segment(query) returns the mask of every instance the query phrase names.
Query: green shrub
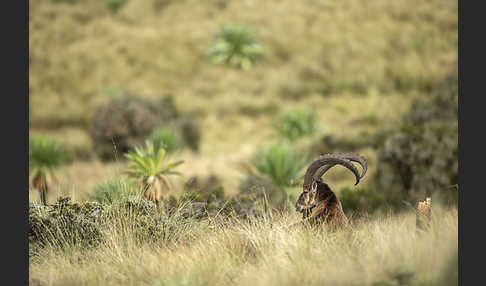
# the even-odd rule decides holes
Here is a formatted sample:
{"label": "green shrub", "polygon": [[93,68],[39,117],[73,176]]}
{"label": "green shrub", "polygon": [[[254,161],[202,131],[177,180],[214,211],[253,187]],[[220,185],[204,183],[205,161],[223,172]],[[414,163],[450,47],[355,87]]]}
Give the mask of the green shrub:
{"label": "green shrub", "polygon": [[104,205],[94,202],[88,202],[81,204],[71,202],[71,199],[67,197],[60,197],[54,205],[45,206],[34,203],[29,204],[28,234],[29,240],[29,255],[37,255],[39,249],[48,246],[59,248],[76,245],[82,247],[92,247],[98,245],[102,240],[104,234],[97,222],[104,212]]}
{"label": "green shrub", "polygon": [[121,178],[112,178],[95,186],[93,193],[91,196],[91,198],[101,203],[112,203],[120,200],[129,196],[137,196],[137,190],[136,186],[128,182],[126,182]]}
{"label": "green shrub", "polygon": [[176,151],[181,148],[181,137],[176,131],[171,128],[165,127],[160,128],[156,129],[149,135],[148,140],[152,141],[155,149],[164,148],[168,153],[172,153]]}
{"label": "green shrub", "polygon": [[264,149],[260,149],[256,157],[250,162],[260,175],[268,175],[278,187],[289,187],[294,185],[299,173],[304,167],[307,162],[307,156],[299,156],[296,150],[287,144],[273,144]]}
{"label": "green shrub", "polygon": [[458,122],[457,111],[458,105],[457,72],[453,73],[437,86],[433,96],[427,100],[419,100],[415,101],[411,110],[396,127],[381,132],[377,139],[378,164],[375,180],[377,190],[385,195],[396,206],[403,206],[402,201],[407,201],[413,204],[427,196],[437,195],[447,203],[457,203],[458,167]]}
{"label": "green shrub", "polygon": [[394,202],[396,206],[403,201],[415,202],[433,194],[441,194],[446,201],[457,201],[457,191],[456,186],[458,182],[458,139],[457,135],[458,129],[457,122],[432,122],[424,125],[404,125],[386,138],[378,152],[378,160],[379,164],[376,175],[377,188]]}
{"label": "green shrub", "polygon": [[239,68],[247,69],[251,68],[254,64],[262,58],[263,54],[263,47],[255,40],[247,27],[243,25],[228,25],[222,27],[217,35],[215,43],[208,51],[209,56],[215,63],[225,63],[228,65]]}
{"label": "green shrub", "polygon": [[90,121],[89,131],[95,153],[104,161],[119,159],[124,159],[119,154],[125,153],[131,150],[138,144],[142,144],[148,135],[156,128],[162,124],[169,124],[177,119],[179,113],[175,106],[171,97],[165,97],[159,100],[150,100],[130,94],[119,97],[115,97],[107,103],[99,107],[95,112]]}
{"label": "green shrub", "polygon": [[105,4],[108,8],[114,12],[116,12],[120,9],[126,4],[128,0],[104,0]]}
{"label": "green shrub", "polygon": [[294,140],[302,137],[311,135],[317,131],[317,127],[315,123],[315,116],[313,112],[309,111],[290,111],[283,115],[275,126],[278,133],[282,136],[291,140]]}

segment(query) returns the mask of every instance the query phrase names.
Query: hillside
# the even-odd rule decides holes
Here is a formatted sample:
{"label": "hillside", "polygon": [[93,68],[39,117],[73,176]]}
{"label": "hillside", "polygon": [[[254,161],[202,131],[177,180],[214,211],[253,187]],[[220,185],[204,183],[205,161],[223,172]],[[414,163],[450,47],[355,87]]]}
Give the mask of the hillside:
{"label": "hillside", "polygon": [[[315,139],[324,134],[351,136],[368,133],[391,123],[407,110],[413,98],[426,96],[457,62],[457,1],[395,1],[379,0],[371,2],[351,0],[339,1],[227,1],[165,0],[129,1],[116,13],[107,8],[104,1],[93,0],[76,1],[29,0],[29,120],[31,134],[46,133],[83,152],[91,153],[92,143],[86,131],[87,124],[96,108],[126,90],[149,99],[171,94],[180,110],[194,115],[202,131],[201,153],[197,154],[187,152],[181,155],[192,164],[181,168],[186,173],[227,173],[229,187],[234,189],[239,172],[234,165],[250,156],[260,146],[274,140],[272,125],[280,114],[293,109],[313,110],[322,129]],[[240,70],[212,63],[206,55],[221,25],[235,23],[246,23],[265,50],[263,61],[250,70]],[[69,165],[66,173],[96,173],[92,179],[105,176],[92,171],[97,162]],[[89,178],[81,180],[75,175],[68,180],[80,181],[81,187],[93,185]],[[372,158],[374,150],[362,150]],[[345,185],[353,179],[344,175]]]}

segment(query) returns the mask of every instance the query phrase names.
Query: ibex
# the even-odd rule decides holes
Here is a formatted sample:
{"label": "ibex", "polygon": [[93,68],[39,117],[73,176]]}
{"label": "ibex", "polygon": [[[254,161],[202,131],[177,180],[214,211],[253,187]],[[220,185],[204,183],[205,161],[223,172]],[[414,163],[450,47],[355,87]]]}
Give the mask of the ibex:
{"label": "ibex", "polygon": [[[312,225],[323,223],[329,224],[331,228],[347,227],[349,221],[343,211],[341,203],[337,196],[325,182],[321,178],[329,169],[338,164],[347,168],[356,176],[356,186],[366,173],[367,169],[367,163],[365,159],[358,154],[352,153],[339,153],[337,154],[328,154],[317,157],[311,162],[304,176],[303,190],[296,203],[296,211],[303,213],[303,223],[309,223]],[[363,169],[361,175],[352,161],[359,163]]]}

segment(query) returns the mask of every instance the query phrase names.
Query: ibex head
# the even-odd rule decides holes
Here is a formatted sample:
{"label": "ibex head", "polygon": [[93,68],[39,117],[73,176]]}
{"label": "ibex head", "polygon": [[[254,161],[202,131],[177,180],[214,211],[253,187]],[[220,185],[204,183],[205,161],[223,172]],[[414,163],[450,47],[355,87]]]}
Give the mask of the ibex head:
{"label": "ibex head", "polygon": [[[319,200],[319,194],[333,193],[330,188],[321,178],[329,169],[338,164],[348,168],[355,175],[356,179],[355,185],[359,184],[360,179],[364,176],[367,170],[367,161],[361,156],[354,153],[340,153],[336,154],[328,154],[317,157],[312,161],[307,169],[304,177],[303,190],[296,203],[296,211],[303,213],[305,218],[317,204]],[[363,170],[361,176],[355,165],[351,161],[357,162],[362,166]]]}

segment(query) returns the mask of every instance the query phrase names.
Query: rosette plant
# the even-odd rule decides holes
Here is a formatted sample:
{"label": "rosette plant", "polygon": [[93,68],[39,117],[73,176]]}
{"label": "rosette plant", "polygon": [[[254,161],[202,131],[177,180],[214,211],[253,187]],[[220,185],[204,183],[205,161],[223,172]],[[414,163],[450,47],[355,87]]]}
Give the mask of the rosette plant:
{"label": "rosette plant", "polygon": [[58,181],[54,174],[56,169],[60,167],[65,161],[67,157],[67,149],[53,139],[43,135],[41,136],[36,136],[29,139],[29,174],[32,188],[38,190],[40,193],[41,202],[45,205],[47,205],[47,198],[48,192],[52,189],[54,184]]}
{"label": "rosette plant", "polygon": [[134,150],[125,154],[126,158],[129,160],[130,164],[127,168],[126,173],[130,178],[140,182],[141,190],[145,198],[156,203],[158,209],[160,208],[162,200],[163,186],[169,191],[173,188],[172,187],[167,177],[169,175],[183,175],[180,173],[172,169],[185,162],[182,160],[168,162],[165,149],[159,145],[158,149],[153,142],[149,140],[145,140],[145,148],[135,147]]}
{"label": "rosette plant", "polygon": [[247,27],[243,25],[227,25],[222,27],[216,37],[215,43],[208,51],[209,57],[216,63],[224,63],[231,66],[244,69],[249,69],[258,61],[263,57],[264,51],[262,45],[255,40]]}

